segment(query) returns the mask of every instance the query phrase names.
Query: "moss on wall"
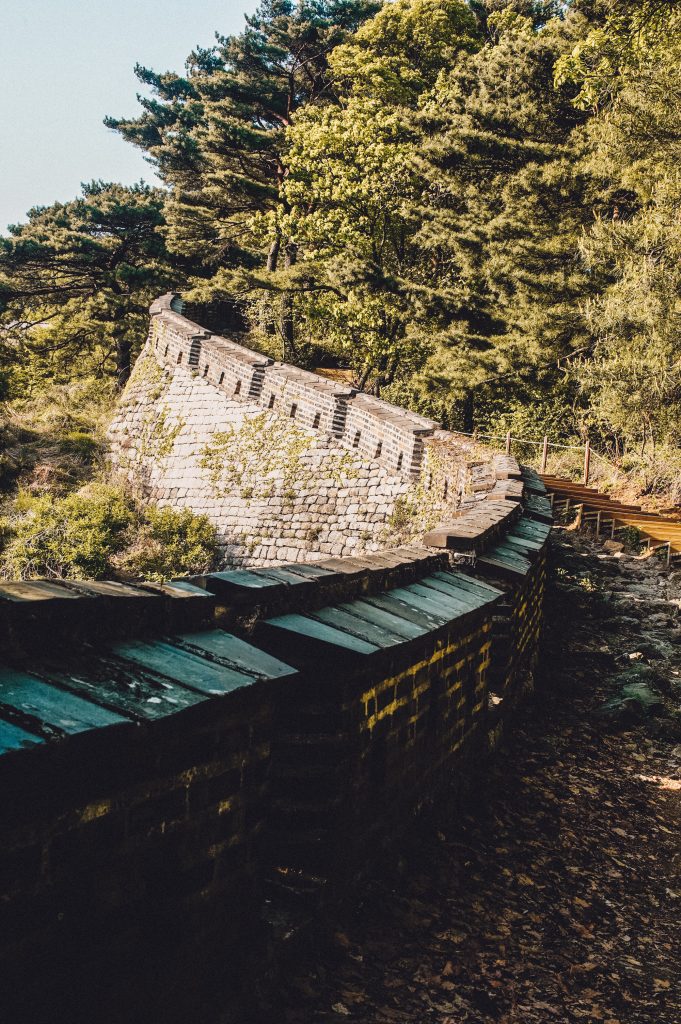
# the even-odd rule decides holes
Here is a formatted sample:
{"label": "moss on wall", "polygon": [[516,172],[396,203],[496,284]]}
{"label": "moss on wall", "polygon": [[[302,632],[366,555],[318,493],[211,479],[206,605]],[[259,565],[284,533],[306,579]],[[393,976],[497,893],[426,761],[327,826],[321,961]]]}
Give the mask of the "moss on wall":
{"label": "moss on wall", "polygon": [[[216,433],[204,447],[199,460],[200,466],[207,470],[216,495],[238,494],[243,498],[267,498],[279,493],[292,502],[300,490],[308,488],[319,474],[319,467],[311,464],[310,455],[315,451],[322,452],[318,439],[291,423],[263,411],[238,425],[229,425],[227,429]],[[340,485],[353,479],[358,475],[352,453],[324,451],[323,475]]]}

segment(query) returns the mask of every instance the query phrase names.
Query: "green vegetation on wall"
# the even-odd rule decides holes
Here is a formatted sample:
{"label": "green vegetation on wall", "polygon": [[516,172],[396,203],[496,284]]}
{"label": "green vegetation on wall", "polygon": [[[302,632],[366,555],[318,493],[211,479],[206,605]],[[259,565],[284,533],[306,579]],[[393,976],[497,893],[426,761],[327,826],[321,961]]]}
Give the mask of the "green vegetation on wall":
{"label": "green vegetation on wall", "polygon": [[167,508],[141,508],[121,489],[105,483],[94,483],[60,498],[21,491],[0,523],[4,546],[0,562],[0,575],[6,578],[30,579],[35,577],[84,579],[89,578],[165,579],[184,574],[210,571],[215,566],[217,555],[215,529],[205,517],[193,515],[190,511]]}
{"label": "green vegetation on wall", "polygon": [[243,498],[269,498],[275,493],[281,493],[291,501],[301,489],[312,488],[321,475],[338,484],[351,481],[356,475],[355,461],[349,452],[328,452],[318,449],[323,456],[322,470],[311,462],[309,456],[314,453],[310,434],[276,416],[264,412],[248,418],[239,426],[216,432],[201,454],[200,465],[207,471],[216,494],[238,494]]}

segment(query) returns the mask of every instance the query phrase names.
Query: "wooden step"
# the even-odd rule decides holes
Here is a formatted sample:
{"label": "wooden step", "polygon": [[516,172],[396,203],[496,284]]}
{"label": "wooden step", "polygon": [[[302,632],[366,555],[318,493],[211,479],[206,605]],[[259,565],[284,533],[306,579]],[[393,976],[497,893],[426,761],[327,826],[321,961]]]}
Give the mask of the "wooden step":
{"label": "wooden step", "polygon": [[601,513],[601,522],[612,526],[616,530],[622,527],[632,527],[661,547],[669,545],[669,558],[681,552],[681,521],[667,519],[655,513],[643,511],[638,505],[625,505],[595,490],[562,478],[541,474],[541,479],[554,498],[569,500],[576,507],[581,506],[587,516]]}

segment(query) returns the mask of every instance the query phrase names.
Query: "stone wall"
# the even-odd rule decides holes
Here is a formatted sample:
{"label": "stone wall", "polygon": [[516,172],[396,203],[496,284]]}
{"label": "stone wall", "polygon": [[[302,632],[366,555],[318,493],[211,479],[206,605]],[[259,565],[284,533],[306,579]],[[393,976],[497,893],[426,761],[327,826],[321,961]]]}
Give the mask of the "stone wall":
{"label": "stone wall", "polygon": [[68,581],[0,584],[0,802],[0,997],[8,1019],[33,1024],[61,1019],[116,1024],[161,1020],[173,1024],[247,1018],[236,1006],[258,989],[289,940],[331,899],[343,898],[426,805],[463,786],[509,727],[531,682],[538,649],[551,510],[536,479],[502,460],[495,465],[497,497],[471,502],[469,511],[433,529],[426,547],[400,548],[369,556],[221,572],[164,586]]}
{"label": "stone wall", "polygon": [[308,372],[272,360],[208,332],[175,311],[182,307],[176,296],[167,296],[153,304],[150,334],[110,428],[111,464],[139,494],[160,504],[183,505],[208,516],[217,527],[225,565],[259,566],[376,551],[415,539],[445,515],[453,515],[464,500],[494,485],[484,459],[476,458],[464,442],[440,431],[434,422]]}

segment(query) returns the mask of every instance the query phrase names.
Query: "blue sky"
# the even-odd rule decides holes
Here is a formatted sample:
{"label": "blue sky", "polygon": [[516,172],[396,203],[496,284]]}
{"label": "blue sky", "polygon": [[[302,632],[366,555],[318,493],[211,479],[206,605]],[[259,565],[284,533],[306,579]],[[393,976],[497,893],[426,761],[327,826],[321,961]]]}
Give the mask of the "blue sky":
{"label": "blue sky", "polygon": [[29,207],[71,199],[79,190],[80,182],[98,178],[130,184],[142,178],[154,182],[153,172],[139,151],[102,126],[104,115],[131,115],[137,110],[136,93],[141,90],[133,71],[136,61],[157,70],[181,70],[188,54],[196,45],[211,46],[216,30],[225,35],[241,29],[244,14],[256,10],[256,0],[37,0],[3,0],[0,24],[0,234],[8,224],[22,221]]}

